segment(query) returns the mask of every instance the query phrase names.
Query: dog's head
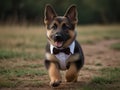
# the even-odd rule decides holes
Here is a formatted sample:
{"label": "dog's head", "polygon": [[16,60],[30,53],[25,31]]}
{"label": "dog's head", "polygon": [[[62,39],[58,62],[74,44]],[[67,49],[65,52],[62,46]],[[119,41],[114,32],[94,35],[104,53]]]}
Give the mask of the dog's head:
{"label": "dog's head", "polygon": [[66,12],[64,16],[58,16],[55,11],[52,7],[51,5],[46,5],[45,9],[45,13],[44,22],[47,28],[47,36],[48,40],[50,43],[51,44],[56,47],[59,48],[63,48],[67,47],[75,40],[76,34],[75,29],[75,25],[76,25],[78,20],[77,17],[77,13],[76,6],[74,5],[70,6]]}

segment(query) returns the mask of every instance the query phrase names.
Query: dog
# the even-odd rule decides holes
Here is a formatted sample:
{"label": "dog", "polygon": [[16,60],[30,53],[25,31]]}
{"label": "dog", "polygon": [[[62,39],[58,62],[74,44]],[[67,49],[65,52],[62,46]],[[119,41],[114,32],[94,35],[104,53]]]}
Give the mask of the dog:
{"label": "dog", "polygon": [[82,49],[80,45],[76,39],[76,35],[77,35],[75,27],[76,27],[78,21],[77,16],[77,10],[75,5],[71,5],[68,9],[64,15],[65,16],[58,16],[54,9],[53,8],[50,4],[47,4],[45,8],[44,15],[44,21],[47,31],[47,38],[48,42],[46,46],[45,61],[45,65],[48,71],[48,72],[50,79],[50,84],[52,87],[56,87],[59,86],[62,81],[61,75],[60,74],[60,70],[64,70],[66,71],[66,75],[65,76],[66,82],[77,82],[79,72],[82,67],[83,67],[84,63],[84,55]]}

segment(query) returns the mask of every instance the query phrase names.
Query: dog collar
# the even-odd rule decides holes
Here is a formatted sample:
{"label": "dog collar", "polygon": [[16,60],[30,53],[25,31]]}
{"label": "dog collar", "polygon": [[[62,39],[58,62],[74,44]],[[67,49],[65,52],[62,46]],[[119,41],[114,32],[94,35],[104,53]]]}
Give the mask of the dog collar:
{"label": "dog collar", "polygon": [[[69,46],[71,54],[74,54],[75,42],[74,40]],[[50,51],[52,55],[53,53],[53,48],[57,48],[51,44],[50,47]]]}

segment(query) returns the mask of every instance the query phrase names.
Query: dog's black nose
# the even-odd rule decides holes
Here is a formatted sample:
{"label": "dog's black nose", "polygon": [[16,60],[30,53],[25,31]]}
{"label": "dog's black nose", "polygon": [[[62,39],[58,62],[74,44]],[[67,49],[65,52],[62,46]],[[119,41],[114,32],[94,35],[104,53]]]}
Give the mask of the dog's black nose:
{"label": "dog's black nose", "polygon": [[56,41],[63,41],[63,37],[61,33],[56,33],[54,39]]}

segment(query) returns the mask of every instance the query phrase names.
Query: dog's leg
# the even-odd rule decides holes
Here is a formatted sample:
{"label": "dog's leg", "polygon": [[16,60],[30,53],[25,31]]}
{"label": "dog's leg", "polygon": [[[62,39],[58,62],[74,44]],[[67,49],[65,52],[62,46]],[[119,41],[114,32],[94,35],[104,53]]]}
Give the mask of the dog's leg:
{"label": "dog's leg", "polygon": [[50,65],[49,70],[48,68],[48,72],[50,77],[51,82],[50,80],[50,85],[54,87],[56,87],[60,85],[61,81],[61,77],[59,69],[57,63],[51,62]]}
{"label": "dog's leg", "polygon": [[69,68],[66,73],[66,82],[77,82],[78,75],[78,71],[76,66],[75,63],[71,63]]}

